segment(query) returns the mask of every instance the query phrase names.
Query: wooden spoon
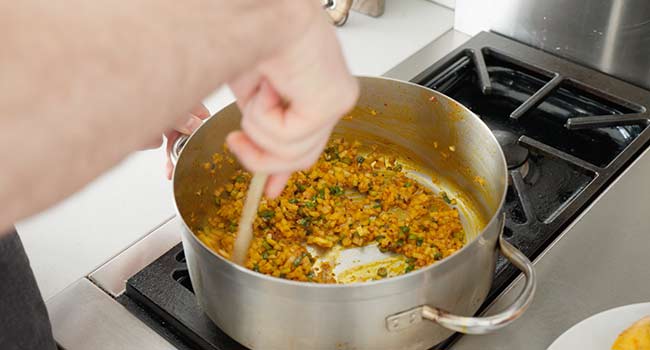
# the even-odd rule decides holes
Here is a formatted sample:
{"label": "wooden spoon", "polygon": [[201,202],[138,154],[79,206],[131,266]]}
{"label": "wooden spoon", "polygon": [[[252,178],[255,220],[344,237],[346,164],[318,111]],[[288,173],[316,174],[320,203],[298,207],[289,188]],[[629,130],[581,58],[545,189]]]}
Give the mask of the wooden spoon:
{"label": "wooden spoon", "polygon": [[247,255],[253,235],[253,223],[257,214],[259,204],[263,194],[268,175],[264,173],[255,173],[253,176],[248,190],[238,228],[238,232],[234,244],[232,259],[236,264],[243,266],[246,260]]}

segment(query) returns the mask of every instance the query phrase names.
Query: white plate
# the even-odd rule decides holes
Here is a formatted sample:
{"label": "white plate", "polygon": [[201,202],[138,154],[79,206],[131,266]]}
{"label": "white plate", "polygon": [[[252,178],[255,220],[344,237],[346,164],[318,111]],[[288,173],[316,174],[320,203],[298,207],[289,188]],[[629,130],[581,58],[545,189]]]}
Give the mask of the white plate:
{"label": "white plate", "polygon": [[602,350],[611,350],[611,347],[618,335],[634,323],[645,316],[650,315],[650,303],[645,303],[633,304],[620,307],[601,312],[582,321],[572,327],[559,337],[549,346],[547,350],[574,350],[579,349]]}

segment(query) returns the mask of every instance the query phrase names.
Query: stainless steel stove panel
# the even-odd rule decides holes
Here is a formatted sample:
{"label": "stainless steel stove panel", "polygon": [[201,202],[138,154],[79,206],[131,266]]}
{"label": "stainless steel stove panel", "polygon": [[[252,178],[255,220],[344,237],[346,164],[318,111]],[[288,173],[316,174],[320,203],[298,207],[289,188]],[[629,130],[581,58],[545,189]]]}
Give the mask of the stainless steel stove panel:
{"label": "stainless steel stove panel", "polygon": [[176,348],[130,313],[107,294],[86,278],[79,280],[49,300],[47,305],[56,341],[64,350],[140,349],[157,350],[172,350]]}

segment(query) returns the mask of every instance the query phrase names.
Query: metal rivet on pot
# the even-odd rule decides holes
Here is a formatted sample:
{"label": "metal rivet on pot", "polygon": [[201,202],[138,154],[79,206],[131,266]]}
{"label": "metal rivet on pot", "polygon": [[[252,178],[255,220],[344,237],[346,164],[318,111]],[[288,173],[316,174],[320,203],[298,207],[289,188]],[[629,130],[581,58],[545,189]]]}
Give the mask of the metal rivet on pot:
{"label": "metal rivet on pot", "polygon": [[399,320],[397,319],[396,318],[393,322],[392,326],[394,327],[392,328],[399,328]]}

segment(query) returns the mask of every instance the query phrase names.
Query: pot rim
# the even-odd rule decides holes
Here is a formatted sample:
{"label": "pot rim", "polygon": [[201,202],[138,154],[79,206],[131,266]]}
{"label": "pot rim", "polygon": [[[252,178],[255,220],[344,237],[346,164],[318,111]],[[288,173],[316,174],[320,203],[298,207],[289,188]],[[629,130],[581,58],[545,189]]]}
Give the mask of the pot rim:
{"label": "pot rim", "polygon": [[[337,283],[331,284],[296,281],[275,277],[257,272],[236,264],[213,251],[197,238],[193,231],[189,228],[179,211],[174,192],[175,213],[181,220],[184,229],[188,232],[192,239],[210,254],[223,262],[228,266],[255,278],[260,278],[269,283],[277,283],[287,286],[327,289],[349,289],[397,283],[404,280],[417,278],[421,275],[437,267],[449,265],[453,261],[460,260],[460,256],[472,246],[477,244],[485,234],[488,228],[495,224],[500,219],[507,192],[508,182],[508,170],[504,153],[499,145],[497,155],[504,170],[503,176],[507,179],[503,181],[502,195],[496,210],[479,234],[475,238],[453,254],[441,260],[423,268],[404,274],[384,279],[359,282],[342,284]],[[393,78],[372,76],[356,75],[358,79],[371,79],[385,80],[413,86],[428,92],[452,101],[466,113],[477,119],[481,126],[489,135],[489,140],[498,145],[498,141],[487,125],[477,115],[460,103],[447,95],[427,87],[416,84],[410,81],[405,81]],[[213,115],[209,119],[216,116],[223,110],[237,102],[232,102]],[[175,184],[176,166],[172,176],[172,184]],[[196,133],[196,131],[186,140],[186,146]],[[181,151],[179,158],[183,156]],[[206,124],[205,122],[199,129]],[[173,191],[175,192],[175,185]]]}

